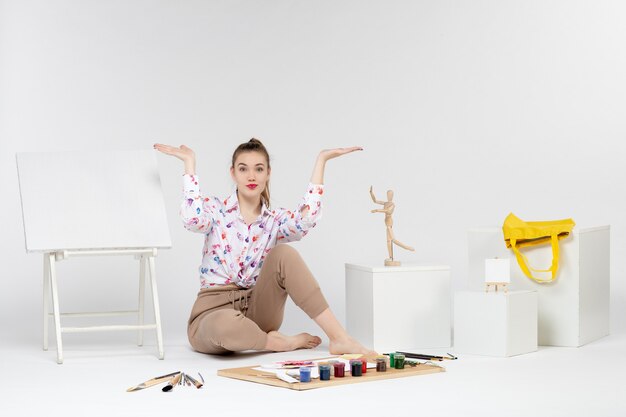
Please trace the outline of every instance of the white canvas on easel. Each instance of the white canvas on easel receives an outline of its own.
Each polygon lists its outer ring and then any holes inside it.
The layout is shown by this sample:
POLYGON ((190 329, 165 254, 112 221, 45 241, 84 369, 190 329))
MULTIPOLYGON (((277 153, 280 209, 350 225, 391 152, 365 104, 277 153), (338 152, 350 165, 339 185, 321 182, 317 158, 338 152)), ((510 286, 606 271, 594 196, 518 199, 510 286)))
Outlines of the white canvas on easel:
POLYGON ((27 253, 40 252, 44 257, 44 350, 48 344, 49 301, 51 297, 57 340, 57 363, 63 363, 61 333, 118 330, 139 330, 139 345, 143 344, 143 330, 156 329, 159 358, 164 358, 154 260, 158 249, 172 247, 155 156, 153 150, 109 151, 30 153, 17 153, 17 160, 27 253), (63 314, 59 312, 55 262, 72 257, 98 255, 134 255, 140 260, 139 305, 138 310, 101 313, 96 312, 63 314), (74 327, 61 327, 60 318, 65 315, 80 316, 111 316, 137 314, 138 325, 74 327), (144 295, 146 271, 150 277, 155 317, 155 324, 143 324, 144 295))

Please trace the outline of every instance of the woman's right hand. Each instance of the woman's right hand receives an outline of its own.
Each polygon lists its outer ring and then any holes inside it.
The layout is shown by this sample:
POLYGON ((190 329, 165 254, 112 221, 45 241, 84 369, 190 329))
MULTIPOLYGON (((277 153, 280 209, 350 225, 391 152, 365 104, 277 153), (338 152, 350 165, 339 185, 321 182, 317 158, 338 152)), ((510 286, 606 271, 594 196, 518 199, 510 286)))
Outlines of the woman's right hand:
POLYGON ((174 146, 164 145, 160 143, 154 143, 154 149, 165 154, 174 156, 179 159, 185 163, 185 174, 195 175, 196 171, 196 155, 191 148, 181 144, 178 148, 174 146))
POLYGON ((195 154, 192 149, 184 145, 177 147, 161 144, 154 144, 154 149, 165 154, 173 156, 183 161, 185 165, 185 173, 192 175, 196 174, 195 173, 195 154))
POLYGON ((180 159, 184 162, 191 160, 195 160, 195 155, 192 149, 184 145, 177 147, 161 144, 154 144, 154 149, 166 154, 174 156, 180 159))

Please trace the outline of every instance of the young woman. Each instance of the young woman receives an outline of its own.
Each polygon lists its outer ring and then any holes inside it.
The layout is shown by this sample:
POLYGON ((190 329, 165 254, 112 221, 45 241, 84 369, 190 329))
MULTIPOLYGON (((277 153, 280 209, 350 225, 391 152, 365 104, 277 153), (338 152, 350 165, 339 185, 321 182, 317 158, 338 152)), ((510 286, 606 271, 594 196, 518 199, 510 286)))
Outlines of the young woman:
POLYGON ((184 225, 188 230, 205 234, 205 242, 200 270, 201 289, 194 304, 188 324, 188 338, 193 348, 200 352, 215 354, 247 350, 289 351, 302 348, 313 348, 321 343, 321 338, 305 333, 289 336, 277 332, 282 322, 287 295, 318 324, 328 337, 330 354, 372 353, 349 335, 337 320, 321 292, 317 282, 296 250, 285 243, 302 239, 321 216, 324 168, 328 160, 362 149, 358 147, 324 150, 318 155, 310 182, 302 200, 296 210, 270 209, 269 184, 271 170, 268 152, 260 141, 254 138, 234 149, 230 170, 231 176, 237 187, 236 191, 224 201, 214 197, 205 197, 200 190, 199 179, 195 172, 195 153, 185 145, 178 147, 159 144, 153 145, 156 150, 181 159, 184 163, 184 197, 180 212, 184 225))

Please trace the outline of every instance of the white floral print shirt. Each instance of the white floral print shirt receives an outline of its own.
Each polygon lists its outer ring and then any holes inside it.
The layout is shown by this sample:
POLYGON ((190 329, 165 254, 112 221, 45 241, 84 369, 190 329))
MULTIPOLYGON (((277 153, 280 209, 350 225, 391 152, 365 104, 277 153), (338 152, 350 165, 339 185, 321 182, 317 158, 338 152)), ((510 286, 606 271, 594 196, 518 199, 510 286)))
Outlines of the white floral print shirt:
POLYGON ((260 216, 248 226, 240 213, 236 191, 224 200, 213 197, 205 197, 201 194, 198 175, 184 174, 183 200, 180 211, 180 215, 187 230, 206 234, 200 273, 201 288, 234 283, 244 288, 250 288, 255 284, 266 256, 276 244, 299 240, 307 234, 309 229, 313 228, 321 217, 321 198, 323 194, 324 186, 310 183, 299 205, 293 211, 281 208, 270 211, 264 204, 260 216), (301 211, 307 208, 304 217, 301 211))

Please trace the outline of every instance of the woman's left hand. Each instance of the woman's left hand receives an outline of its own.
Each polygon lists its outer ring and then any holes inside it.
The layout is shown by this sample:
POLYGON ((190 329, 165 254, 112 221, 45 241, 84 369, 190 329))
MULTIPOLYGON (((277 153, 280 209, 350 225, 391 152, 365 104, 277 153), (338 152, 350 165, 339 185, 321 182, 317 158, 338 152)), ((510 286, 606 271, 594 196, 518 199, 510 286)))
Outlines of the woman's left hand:
POLYGON ((324 171, 326 163, 329 160, 343 155, 349 153, 359 150, 363 150, 362 147, 355 146, 355 147, 328 149, 323 150, 320 152, 315 164, 312 176, 310 182, 314 184, 323 184, 324 171))
POLYGON ((363 148, 358 146, 353 147, 343 148, 328 149, 322 150, 318 156, 325 161, 338 157, 351 152, 363 150, 363 148))

